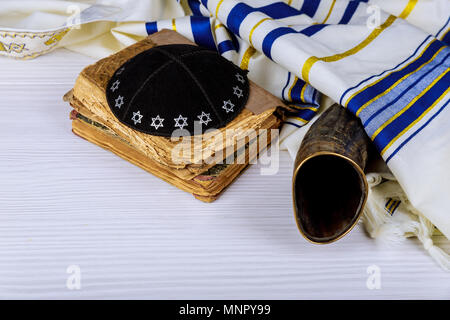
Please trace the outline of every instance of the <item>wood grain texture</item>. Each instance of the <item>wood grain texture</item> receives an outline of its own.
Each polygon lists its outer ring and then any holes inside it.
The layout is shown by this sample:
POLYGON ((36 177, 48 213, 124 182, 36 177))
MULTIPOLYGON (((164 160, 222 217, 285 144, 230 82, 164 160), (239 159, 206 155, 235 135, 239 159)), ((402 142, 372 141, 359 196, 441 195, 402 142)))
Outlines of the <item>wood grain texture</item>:
MULTIPOLYGON (((73 135, 68 117, 71 108, 61 98, 72 86, 81 69, 94 60, 63 50, 57 51, 30 61, 16 61, 4 58, 0 59, 0 239, 0 298, 60 298, 64 299, 147 298, 161 299, 180 298, 271 298, 276 299, 323 298, 356 299, 450 298, 450 275, 442 271, 414 239, 390 248, 380 247, 358 226, 344 239, 326 246, 312 245, 301 237, 295 225, 291 201, 292 162, 287 153, 282 153, 278 176, 260 176, 259 165, 252 166, 214 203, 206 205, 106 151, 73 135), (81 290, 67 290, 66 285, 66 267, 77 264, 81 269, 81 290), (366 289, 367 267, 373 263, 381 268, 381 290, 366 289)), ((449 252, 450 246, 441 237, 437 242, 449 252)))

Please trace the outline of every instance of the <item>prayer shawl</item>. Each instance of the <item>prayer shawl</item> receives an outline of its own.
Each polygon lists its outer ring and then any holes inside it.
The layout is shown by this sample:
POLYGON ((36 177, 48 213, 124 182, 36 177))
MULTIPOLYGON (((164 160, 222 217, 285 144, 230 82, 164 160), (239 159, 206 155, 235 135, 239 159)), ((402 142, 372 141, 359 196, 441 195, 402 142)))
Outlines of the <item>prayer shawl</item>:
POLYGON ((320 103, 319 91, 328 99, 339 103, 360 118, 367 133, 389 168, 367 175, 371 189, 364 219, 365 225, 372 237, 399 238, 416 235, 442 267, 450 269, 449 255, 433 245, 431 238, 435 226, 450 240, 450 129, 449 86, 450 0, 307 0, 271 1, 203 0, 61 1, 16 1, 2 1, 0 8, 0 55, 18 58, 32 58, 61 46, 98 58, 106 56, 151 34, 164 29, 173 29, 200 45, 216 50, 223 56, 249 72, 249 78, 286 102, 295 109, 285 123, 281 136, 282 146, 295 156, 302 138, 315 116, 325 108, 328 103, 320 103))

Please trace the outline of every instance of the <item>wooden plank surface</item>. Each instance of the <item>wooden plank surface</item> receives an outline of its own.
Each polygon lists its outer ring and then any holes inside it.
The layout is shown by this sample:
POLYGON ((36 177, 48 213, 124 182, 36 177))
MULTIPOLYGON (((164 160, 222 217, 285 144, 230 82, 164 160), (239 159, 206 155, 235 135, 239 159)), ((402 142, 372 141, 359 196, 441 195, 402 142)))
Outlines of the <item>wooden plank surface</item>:
MULTIPOLYGON (((213 204, 203 203, 163 182, 115 156, 73 135, 68 117, 70 109, 62 100, 63 94, 71 88, 77 75, 92 59, 64 50, 59 50, 31 61, 0 60, 0 298, 154 298, 158 299, 187 298, 269 298, 273 299, 326 298, 348 299, 450 298, 450 274, 443 272, 426 253, 417 240, 409 240, 396 247, 381 247, 368 237, 359 225, 348 236, 336 243, 324 246, 310 244, 300 236, 296 228, 291 205, 290 182, 293 163, 286 152, 281 154, 279 174, 272 176, 261 176, 259 165, 253 166, 213 204), (381 290, 369 290, 366 285, 367 267, 377 265, 381 272, 381 290), (81 274, 81 290, 67 289, 67 268, 72 265, 80 266, 81 274)), ((450 252, 450 245, 441 237, 437 242, 450 252)))

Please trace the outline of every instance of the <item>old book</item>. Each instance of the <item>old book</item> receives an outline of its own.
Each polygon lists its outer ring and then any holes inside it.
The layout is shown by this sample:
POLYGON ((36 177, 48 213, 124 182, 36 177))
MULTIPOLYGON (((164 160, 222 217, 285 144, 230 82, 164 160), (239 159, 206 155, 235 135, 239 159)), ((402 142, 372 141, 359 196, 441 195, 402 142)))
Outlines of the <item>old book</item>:
MULTIPOLYGON (((181 43, 192 44, 190 41, 173 31, 166 30, 155 34, 113 55, 85 68, 78 77, 73 89, 64 97, 74 109, 71 115, 74 133, 102 147, 111 151, 181 189, 194 194, 198 199, 209 202, 214 200, 244 169, 255 154, 249 151, 257 139, 253 136, 248 136, 248 131, 253 129, 257 136, 262 129, 274 129, 280 126, 282 119, 281 108, 285 107, 280 100, 250 81, 250 93, 244 109, 230 122, 224 127, 219 129, 223 134, 223 139, 212 138, 205 134, 196 143, 192 143, 192 152, 178 155, 175 162, 173 155, 180 142, 166 137, 151 135, 133 129, 119 121, 109 108, 106 97, 106 87, 109 80, 117 69, 129 59, 146 50, 159 45, 181 43), (241 163, 223 164, 227 158, 246 155, 241 163), (237 141, 245 141, 243 148, 237 141), (197 153, 202 155, 201 159, 196 158, 197 153)), ((188 142, 192 142, 195 137, 183 137, 188 142)), ((269 130, 267 144, 270 144, 271 136, 269 130)))

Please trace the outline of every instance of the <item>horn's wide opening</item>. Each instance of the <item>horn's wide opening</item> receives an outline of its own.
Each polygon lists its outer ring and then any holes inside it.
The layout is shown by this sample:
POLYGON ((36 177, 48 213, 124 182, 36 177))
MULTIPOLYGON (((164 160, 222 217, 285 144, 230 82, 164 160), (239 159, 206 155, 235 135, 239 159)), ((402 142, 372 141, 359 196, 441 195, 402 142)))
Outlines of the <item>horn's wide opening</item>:
POLYGON ((331 154, 321 154, 308 159, 302 164, 297 173, 294 184, 295 196, 294 203, 298 225, 306 237, 314 242, 325 243, 335 240, 352 228, 358 218, 365 200, 367 190, 364 175, 354 163, 342 157, 331 154))

